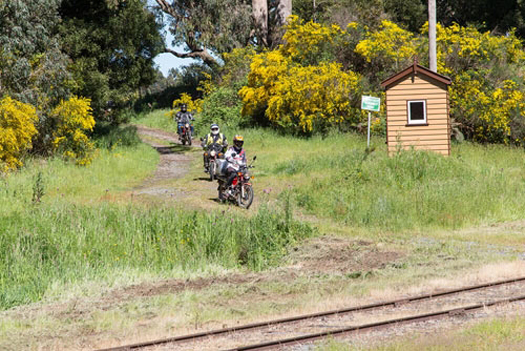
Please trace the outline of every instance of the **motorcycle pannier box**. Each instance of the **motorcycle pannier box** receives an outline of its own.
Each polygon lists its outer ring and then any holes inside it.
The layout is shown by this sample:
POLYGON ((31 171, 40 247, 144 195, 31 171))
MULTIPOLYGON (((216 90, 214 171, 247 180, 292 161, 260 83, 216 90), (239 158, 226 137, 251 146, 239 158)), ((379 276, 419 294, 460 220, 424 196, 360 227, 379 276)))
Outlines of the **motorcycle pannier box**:
POLYGON ((216 170, 216 175, 219 176, 225 176, 227 167, 228 161, 227 161, 223 159, 217 159, 216 162, 217 165, 216 170))

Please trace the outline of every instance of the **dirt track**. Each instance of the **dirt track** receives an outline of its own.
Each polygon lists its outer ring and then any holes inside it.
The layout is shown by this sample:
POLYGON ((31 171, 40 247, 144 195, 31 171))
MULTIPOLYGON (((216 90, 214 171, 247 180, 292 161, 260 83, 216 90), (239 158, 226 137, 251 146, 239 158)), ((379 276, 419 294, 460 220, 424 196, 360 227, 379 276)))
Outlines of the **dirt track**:
POLYGON ((137 130, 142 141, 148 144, 157 150, 160 156, 160 160, 154 175, 146 180, 143 184, 134 191, 134 195, 144 195, 179 198, 187 196, 187 191, 174 187, 169 183, 174 180, 182 178, 188 174, 190 166, 197 156, 192 153, 192 148, 199 148, 199 145, 185 146, 181 145, 177 135, 172 133, 137 125, 137 130))

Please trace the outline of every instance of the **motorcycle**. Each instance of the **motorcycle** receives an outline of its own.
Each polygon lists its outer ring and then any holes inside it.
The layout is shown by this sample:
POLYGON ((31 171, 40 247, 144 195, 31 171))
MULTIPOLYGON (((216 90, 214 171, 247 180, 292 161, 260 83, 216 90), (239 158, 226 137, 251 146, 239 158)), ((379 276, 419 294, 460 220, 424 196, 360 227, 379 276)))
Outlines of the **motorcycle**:
POLYGON ((223 150, 223 146, 217 143, 213 143, 209 145, 208 145, 207 149, 205 152, 205 157, 208 157, 208 166, 207 173, 208 171, 210 177, 210 181, 212 181, 216 178, 217 170, 217 159, 221 159, 224 157, 223 150))
MULTIPOLYGON (((225 202, 227 201, 236 203, 239 207, 247 209, 251 206, 254 198, 254 192, 250 180, 254 178, 249 173, 249 168, 254 168, 253 163, 256 159, 255 155, 250 165, 241 164, 232 183, 233 190, 230 195, 226 190, 227 176, 222 173, 217 177, 219 185, 218 188, 218 197, 221 202, 225 202)), ((227 161, 223 161, 227 164, 227 161)))
POLYGON ((181 139, 182 145, 186 145, 186 142, 188 145, 192 145, 192 138, 191 127, 189 123, 186 123, 182 126, 181 130, 180 141, 181 139))

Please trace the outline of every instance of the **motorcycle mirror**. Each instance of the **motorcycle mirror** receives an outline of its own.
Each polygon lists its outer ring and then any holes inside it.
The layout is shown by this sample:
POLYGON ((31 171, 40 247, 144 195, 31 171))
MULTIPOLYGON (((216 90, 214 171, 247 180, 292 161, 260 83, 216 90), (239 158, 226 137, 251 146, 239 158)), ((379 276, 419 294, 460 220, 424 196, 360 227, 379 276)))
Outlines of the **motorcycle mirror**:
POLYGON ((256 154, 253 158, 253 161, 255 161, 257 157, 256 154))

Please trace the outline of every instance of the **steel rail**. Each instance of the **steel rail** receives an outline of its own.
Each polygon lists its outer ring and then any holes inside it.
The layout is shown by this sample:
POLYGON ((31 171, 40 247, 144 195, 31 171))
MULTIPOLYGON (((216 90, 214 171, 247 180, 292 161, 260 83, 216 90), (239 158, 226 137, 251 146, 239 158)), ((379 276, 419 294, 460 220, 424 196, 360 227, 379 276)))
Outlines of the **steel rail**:
POLYGON ((337 336, 351 333, 383 328, 392 325, 399 325, 438 319, 450 316, 460 315, 474 312, 474 311, 501 304, 521 301, 525 301, 525 295, 516 297, 497 300, 481 304, 476 304, 448 310, 406 317, 379 322, 350 327, 326 332, 311 334, 268 342, 239 347, 227 350, 229 351, 269 350, 287 346, 300 345, 310 342, 323 339, 330 336, 337 336))
POLYGON ((238 326, 179 336, 126 345, 115 347, 96 350, 99 351, 117 351, 138 349, 158 345, 170 343, 180 343, 217 335, 247 330, 252 330, 282 324, 323 317, 332 315, 345 314, 360 311, 372 310, 392 306, 397 306, 408 303, 471 291, 485 289, 498 286, 521 282, 525 282, 525 277, 497 281, 478 285, 432 293, 388 301, 334 310, 296 316, 238 326))

